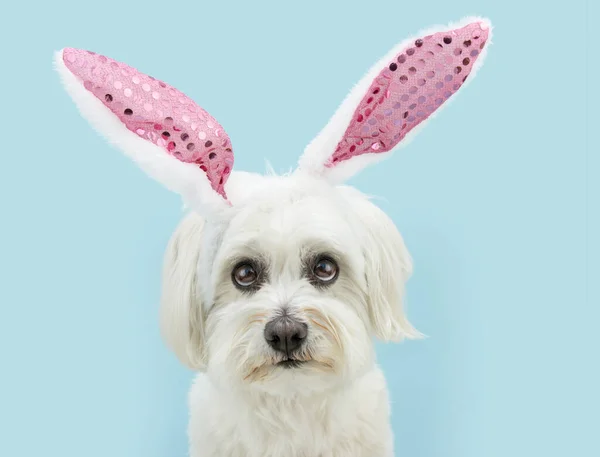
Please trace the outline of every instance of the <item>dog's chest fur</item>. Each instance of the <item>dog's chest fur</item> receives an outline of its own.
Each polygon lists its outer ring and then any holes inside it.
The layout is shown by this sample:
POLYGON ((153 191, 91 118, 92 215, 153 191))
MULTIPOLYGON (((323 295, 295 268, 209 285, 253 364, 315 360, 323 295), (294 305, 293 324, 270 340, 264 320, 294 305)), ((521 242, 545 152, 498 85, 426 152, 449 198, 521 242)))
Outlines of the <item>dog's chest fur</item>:
POLYGON ((192 457, 393 457, 392 436, 389 423, 389 411, 387 390, 382 373, 378 369, 374 369, 349 386, 340 390, 307 397, 286 398, 263 394, 242 394, 238 392, 222 392, 215 389, 205 375, 199 375, 190 393, 190 416, 189 433, 192 457))

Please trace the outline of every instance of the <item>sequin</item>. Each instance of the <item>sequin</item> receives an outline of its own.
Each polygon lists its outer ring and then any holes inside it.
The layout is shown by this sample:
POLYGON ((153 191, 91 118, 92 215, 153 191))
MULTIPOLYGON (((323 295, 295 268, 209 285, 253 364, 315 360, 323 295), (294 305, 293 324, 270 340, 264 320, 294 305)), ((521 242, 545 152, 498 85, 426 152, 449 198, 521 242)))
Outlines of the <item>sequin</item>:
MULTIPOLYGON (((216 168, 208 174, 208 178, 215 190, 225 197, 223 185, 229 173, 218 171, 224 168, 221 164, 228 163, 228 171, 233 163, 232 149, 219 146, 209 150, 200 150, 192 143, 188 142, 178 146, 172 132, 177 132, 186 122, 180 113, 184 106, 189 113, 186 117, 188 123, 192 116, 200 120, 204 134, 202 139, 205 143, 216 136, 213 130, 220 130, 220 126, 212 117, 180 92, 126 65, 118 63, 106 57, 67 47, 62 54, 66 67, 79 78, 86 89, 102 100, 106 107, 111 110, 132 133, 165 149, 167 153, 182 161, 197 164, 200 168, 210 152, 216 154, 214 164, 216 168), (141 91, 135 90, 133 86, 125 87, 126 82, 141 87, 141 91), (160 109, 154 109, 154 103, 161 104, 160 109), (169 96, 172 89, 175 98, 169 96), (77 65, 81 61, 86 65, 77 65), (89 80, 92 84, 83 84, 89 80)), ((220 131, 219 135, 223 136, 223 141, 228 144, 228 138, 224 132, 220 131)), ((200 126, 196 123, 196 129, 200 126)))
POLYGON ((332 157, 332 162, 341 162, 368 150, 377 153, 389 151, 413 129, 434 112, 447 99, 461 87, 457 77, 454 81, 454 74, 460 74, 461 78, 468 75, 473 67, 475 55, 470 54, 472 48, 464 51, 467 41, 473 39, 473 33, 480 34, 479 43, 487 39, 489 31, 480 23, 474 22, 456 30, 435 33, 427 37, 418 38, 398 54, 395 61, 386 65, 374 79, 358 106, 343 138, 338 144, 332 157), (374 97, 379 92, 386 94, 380 99, 374 97), (375 136, 377 141, 371 142, 375 136))

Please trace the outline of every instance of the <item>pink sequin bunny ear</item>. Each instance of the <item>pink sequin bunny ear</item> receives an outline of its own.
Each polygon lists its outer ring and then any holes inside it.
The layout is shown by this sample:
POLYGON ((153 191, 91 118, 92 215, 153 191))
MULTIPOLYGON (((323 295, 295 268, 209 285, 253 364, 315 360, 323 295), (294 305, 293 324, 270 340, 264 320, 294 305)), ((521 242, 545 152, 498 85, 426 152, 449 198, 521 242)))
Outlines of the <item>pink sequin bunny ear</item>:
POLYGON ((456 25, 423 33, 416 37, 406 40, 390 51, 387 56, 378 62, 353 90, 321 133, 309 144, 299 162, 299 169, 341 183, 368 165, 384 158, 401 143, 405 144, 432 114, 436 112, 474 73, 483 62, 483 58, 491 38, 491 26, 488 20, 479 18, 469 18, 456 25))
POLYGON ((205 214, 219 212, 228 206, 224 186, 233 165, 233 154, 229 138, 218 122, 189 98, 176 89, 127 65, 89 51, 67 48, 56 53, 55 63, 66 88, 87 120, 111 142, 120 148, 151 176, 171 190, 181 194, 187 204, 205 214))

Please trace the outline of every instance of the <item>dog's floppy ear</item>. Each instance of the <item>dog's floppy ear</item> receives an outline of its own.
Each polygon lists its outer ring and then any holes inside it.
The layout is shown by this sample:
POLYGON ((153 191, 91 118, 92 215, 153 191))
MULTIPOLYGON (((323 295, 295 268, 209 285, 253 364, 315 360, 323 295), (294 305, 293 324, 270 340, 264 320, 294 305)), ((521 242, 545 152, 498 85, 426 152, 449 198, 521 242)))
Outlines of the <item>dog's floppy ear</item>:
POLYGON ((446 102, 481 65, 491 38, 491 25, 486 19, 469 18, 456 25, 436 29, 404 41, 394 48, 368 72, 352 91, 326 126, 304 151, 298 168, 336 183, 343 182, 366 166, 387 157, 398 144, 406 144, 424 122, 446 102))
POLYGON ((176 89, 127 65, 89 51, 66 48, 55 54, 55 65, 67 90, 79 108, 83 116, 104 136, 128 155, 146 172, 169 189, 182 195, 186 203, 204 215, 219 213, 228 207, 224 186, 233 166, 233 154, 229 138, 217 121, 185 95, 176 89))
POLYGON ((401 235, 392 220, 378 207, 358 191, 350 187, 341 187, 363 221, 363 225, 365 229, 363 243, 364 266, 367 285, 366 291, 369 316, 374 335, 379 339, 386 342, 420 338, 422 334, 415 329, 408 320, 405 313, 405 284, 412 273, 412 260, 401 235))
POLYGON ((206 363, 204 325, 204 318, 197 274, 202 243, 204 226, 204 219, 196 213, 190 213, 182 221, 170 239, 164 259, 161 305, 161 332, 167 344, 184 364, 195 370, 202 370, 206 363))

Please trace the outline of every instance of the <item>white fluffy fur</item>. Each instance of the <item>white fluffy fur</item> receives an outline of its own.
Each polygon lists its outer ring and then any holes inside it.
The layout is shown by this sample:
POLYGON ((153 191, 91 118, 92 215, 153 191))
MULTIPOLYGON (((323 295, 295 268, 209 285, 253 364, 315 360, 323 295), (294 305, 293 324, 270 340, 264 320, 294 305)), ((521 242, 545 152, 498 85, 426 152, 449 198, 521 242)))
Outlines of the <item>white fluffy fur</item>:
POLYGON ((445 26, 436 26, 428 28, 396 45, 381 59, 373 66, 348 95, 328 123, 306 148, 299 161, 299 170, 305 170, 312 174, 321 175, 335 183, 342 183, 367 166, 385 159, 399 148, 407 145, 440 110, 456 97, 456 93, 409 133, 405 137, 395 148, 388 152, 364 154, 342 162, 331 168, 325 166, 345 132, 357 107, 374 79, 389 62, 404 49, 410 46, 418 38, 446 30, 453 30, 477 21, 482 22, 490 31, 487 43, 474 64, 469 77, 457 92, 461 91, 466 85, 470 83, 483 63, 492 39, 492 29, 491 22, 485 18, 472 16, 445 26))
MULTIPOLYGON (((213 190, 201 170, 168 156, 162 150, 127 130, 66 68, 59 51, 55 63, 67 89, 87 119, 153 177, 182 196, 195 212, 189 214, 177 229, 168 246, 164 264, 160 328, 167 343, 185 365, 200 372, 190 392, 190 457, 393 457, 393 439, 389 422, 389 401, 385 380, 375 361, 373 338, 391 342, 420 336, 406 318, 403 305, 404 285, 413 270, 410 257, 395 224, 360 192, 338 184, 365 166, 390 154, 363 155, 330 169, 325 167, 367 86, 387 61, 414 38, 399 44, 358 84, 320 135, 308 146, 300 161, 299 172, 281 176, 233 172, 225 186, 231 207, 213 190), (295 356, 305 363, 290 370, 277 364, 285 357, 271 348, 264 338, 265 324, 283 311, 309 326, 306 341, 295 356), (264 282, 251 294, 235 288, 231 276, 234 265, 241 259, 258 259, 265 267, 264 282), (321 253, 336 258, 340 272, 336 282, 327 288, 317 287, 308 277, 307 264, 321 253)), ((472 75, 482 63, 484 54, 478 60, 472 75)), ((449 28, 465 25, 466 20, 449 28)))

